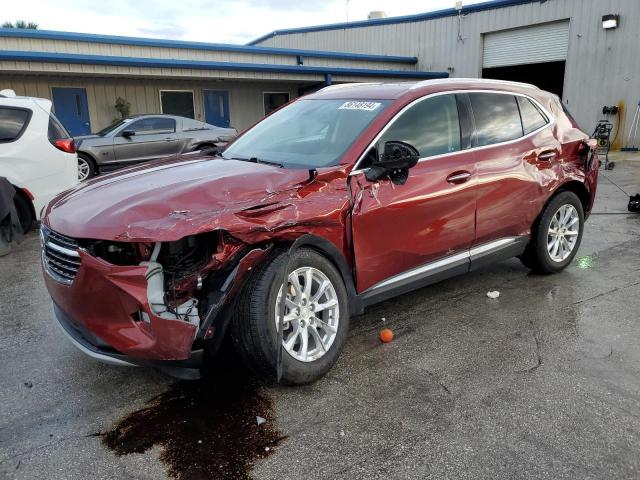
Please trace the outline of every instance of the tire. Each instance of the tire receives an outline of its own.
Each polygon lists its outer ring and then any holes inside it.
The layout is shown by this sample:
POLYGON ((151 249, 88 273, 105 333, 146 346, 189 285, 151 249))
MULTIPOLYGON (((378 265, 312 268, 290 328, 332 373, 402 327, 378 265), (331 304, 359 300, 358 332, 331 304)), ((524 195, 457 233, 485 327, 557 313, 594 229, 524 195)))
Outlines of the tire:
POLYGON ((571 263, 579 248, 583 234, 584 224, 584 212, 582 203, 574 192, 565 191, 558 194, 548 203, 543 212, 538 223, 532 232, 532 241, 527 247, 520 259, 524 265, 537 273, 550 274, 561 271, 571 263), (554 231, 562 232, 562 237, 555 236, 554 231), (552 222, 554 226, 550 229, 552 222), (566 222, 563 221, 566 215, 566 222))
POLYGON ((14 202, 18 216, 22 229, 25 234, 30 231, 33 227, 35 220, 32 207, 29 201, 24 196, 20 194, 16 194, 14 197, 14 202))
POLYGON ((78 156, 78 180, 81 181, 89 179, 97 174, 97 168, 94 160, 87 155, 79 153, 78 156))
MULTIPOLYGON (((330 284, 315 304, 331 304, 333 298, 337 303, 337 309, 333 306, 322 310, 322 322, 318 323, 317 316, 307 300, 307 308, 302 306, 307 297, 289 282, 290 299, 296 301, 300 307, 298 316, 290 307, 291 303, 287 304, 285 318, 290 319, 284 324, 283 343, 290 340, 291 348, 282 347, 282 383, 290 385, 302 385, 316 381, 329 371, 337 359, 346 341, 350 316, 347 292, 340 274, 331 262, 314 250, 301 248, 291 256, 289 275, 298 272, 298 285, 304 286, 304 272, 312 272, 311 297, 318 292, 320 281, 328 280, 330 284), (306 334, 307 338, 306 358, 303 352, 303 338, 306 334), (334 329, 333 333, 323 328, 322 323, 334 329), (313 335, 312 329, 318 334, 313 335)), ((277 338, 276 305, 287 261, 287 252, 280 251, 256 270, 243 289, 237 300, 230 332, 237 352, 249 367, 260 376, 271 381, 277 377, 277 338)))

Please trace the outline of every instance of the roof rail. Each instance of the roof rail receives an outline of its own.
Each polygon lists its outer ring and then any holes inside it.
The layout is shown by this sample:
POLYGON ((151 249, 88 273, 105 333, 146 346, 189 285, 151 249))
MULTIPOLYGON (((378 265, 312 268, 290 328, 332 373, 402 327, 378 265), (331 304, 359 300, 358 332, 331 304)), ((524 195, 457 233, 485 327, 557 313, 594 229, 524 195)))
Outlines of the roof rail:
POLYGON ((457 77, 453 78, 425 80, 416 82, 411 88, 412 90, 418 88, 425 86, 434 85, 445 83, 459 82, 464 83, 468 82, 492 84, 497 85, 506 85, 515 86, 523 88, 529 88, 538 90, 540 88, 532 84, 512 81, 478 78, 464 78, 457 77))
POLYGON ((380 85, 380 82, 355 82, 353 83, 349 83, 330 85, 318 90, 318 92, 327 91, 331 91, 335 90, 366 85, 380 85))

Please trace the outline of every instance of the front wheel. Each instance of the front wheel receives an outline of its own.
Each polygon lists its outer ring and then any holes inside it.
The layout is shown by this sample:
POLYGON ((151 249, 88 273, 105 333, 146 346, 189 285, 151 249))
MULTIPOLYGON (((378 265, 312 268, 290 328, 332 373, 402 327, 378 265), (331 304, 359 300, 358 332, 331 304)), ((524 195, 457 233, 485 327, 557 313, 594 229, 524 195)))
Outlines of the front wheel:
POLYGON ((539 273, 549 274, 558 272, 565 268, 569 265, 575 256, 580 245, 584 227, 584 211, 580 199, 572 192, 565 191, 558 194, 551 200, 544 210, 531 241, 521 258, 524 265, 539 273))
POLYGON ((231 332, 236 348, 246 363, 261 375, 271 379, 275 378, 277 369, 279 312, 284 290, 284 309, 282 343, 282 383, 294 385, 307 384, 320 378, 330 369, 337 359, 346 340, 350 316, 347 293, 341 276, 333 264, 322 255, 311 249, 301 248, 293 254, 289 263, 287 285, 283 284, 284 270, 287 266, 287 255, 283 251, 256 271, 237 300, 231 332))

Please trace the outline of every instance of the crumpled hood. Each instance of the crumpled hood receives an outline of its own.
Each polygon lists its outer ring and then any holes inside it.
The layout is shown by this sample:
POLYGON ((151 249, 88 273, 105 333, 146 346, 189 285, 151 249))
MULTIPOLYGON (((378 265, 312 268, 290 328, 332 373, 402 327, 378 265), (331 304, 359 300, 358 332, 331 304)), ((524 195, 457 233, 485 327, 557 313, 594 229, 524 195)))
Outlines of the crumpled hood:
POLYGON ((249 162, 198 157, 184 157, 173 160, 135 167, 92 180, 60 195, 49 204, 43 222, 52 229, 70 237, 108 240, 173 241, 189 235, 226 227, 234 213, 264 205, 273 205, 284 199, 296 197, 301 184, 309 183, 308 170, 293 170, 249 162))

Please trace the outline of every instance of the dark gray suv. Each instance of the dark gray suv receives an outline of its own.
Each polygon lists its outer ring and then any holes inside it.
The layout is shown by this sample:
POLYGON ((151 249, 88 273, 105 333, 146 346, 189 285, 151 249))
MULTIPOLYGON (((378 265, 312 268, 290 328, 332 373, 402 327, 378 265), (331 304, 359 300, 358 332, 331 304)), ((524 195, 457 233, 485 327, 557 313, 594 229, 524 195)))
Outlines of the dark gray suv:
POLYGON ((222 128, 199 121, 178 116, 159 114, 134 115, 118 121, 95 134, 75 137, 78 155, 78 180, 84 180, 101 172, 137 162, 142 162, 182 153, 200 150, 220 148, 238 133, 234 128, 222 128))

